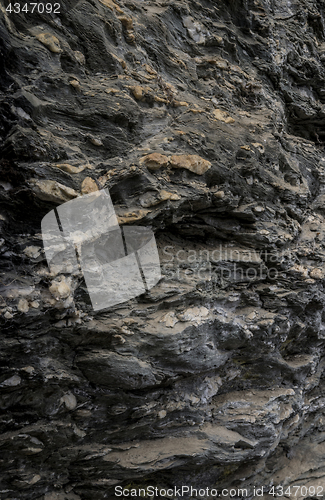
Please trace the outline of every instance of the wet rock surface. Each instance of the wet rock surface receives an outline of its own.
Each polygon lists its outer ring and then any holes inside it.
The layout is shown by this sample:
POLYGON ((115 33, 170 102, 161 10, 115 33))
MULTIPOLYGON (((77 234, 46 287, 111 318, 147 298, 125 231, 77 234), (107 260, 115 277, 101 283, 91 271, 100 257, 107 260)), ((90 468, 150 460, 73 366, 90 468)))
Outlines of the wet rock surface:
MULTIPOLYGON (((213 1, 65 0, 60 14, 9 14, 0 4, 0 88, 1 126, 0 130, 1 268, 0 289, 1 499, 77 500, 114 498, 114 485, 136 488, 152 485, 163 488, 188 484, 196 488, 247 488, 250 497, 254 486, 264 489, 266 499, 273 485, 325 488, 324 353, 325 254, 324 61, 325 56, 324 5, 322 1, 213 1), (56 274, 48 269, 42 245, 41 220, 52 208, 101 187, 109 189, 120 225, 142 225, 154 229, 160 254, 163 279, 148 292, 117 307, 94 313, 80 270, 56 274)), ((295 498, 309 496, 298 487, 295 498)))

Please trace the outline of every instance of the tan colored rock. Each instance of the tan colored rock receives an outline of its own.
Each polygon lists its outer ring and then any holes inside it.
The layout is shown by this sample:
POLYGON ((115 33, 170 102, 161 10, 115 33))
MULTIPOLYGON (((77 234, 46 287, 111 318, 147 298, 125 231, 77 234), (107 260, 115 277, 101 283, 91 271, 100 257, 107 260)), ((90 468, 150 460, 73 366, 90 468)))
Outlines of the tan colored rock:
POLYGON ((17 305, 17 309, 19 312, 26 313, 29 311, 29 305, 27 300, 25 299, 20 299, 17 305))
POLYGON ((108 88, 104 90, 106 91, 105 92, 108 94, 112 94, 110 93, 114 94, 120 92, 120 90, 115 88, 108 88))
POLYGON ((61 53, 62 51, 59 40, 53 35, 49 33, 40 33, 36 35, 36 38, 52 52, 55 53, 61 53))
POLYGON ((77 90, 79 91, 81 90, 81 86, 79 81, 75 79, 74 79, 70 81, 69 80, 69 84, 77 90))
POLYGON ((160 319, 159 323, 165 323, 166 327, 171 328, 172 328, 176 325, 175 324, 179 322, 179 320, 176 316, 174 311, 171 311, 167 313, 160 319))
POLYGON ((141 100, 143 96, 143 91, 144 89, 140 86, 136 86, 131 89, 132 93, 136 100, 141 100))
POLYGON ((69 173, 70 174, 76 174, 82 172, 86 167, 84 166, 76 167, 72 165, 68 164, 56 164, 54 166, 65 172, 69 173))
POLYGON ((228 69, 228 61, 227 61, 223 59, 219 59, 221 60, 216 60, 216 62, 215 63, 218 68, 221 69, 225 70, 228 69))
POLYGON ((107 181, 115 174, 116 170, 117 169, 111 169, 102 176, 101 175, 98 179, 99 184, 102 186, 104 186, 107 181))
POLYGON ((89 139, 91 143, 92 145, 93 143, 93 145, 98 147, 103 146, 103 144, 101 140, 102 139, 100 139, 93 137, 89 137, 89 139))
POLYGON ((124 213, 117 216, 118 222, 120 224, 125 224, 139 220, 140 220, 146 216, 146 215, 152 211, 148 210, 145 210, 141 209, 136 211, 128 212, 124 213))
POLYGON ((41 180, 31 179, 30 182, 34 193, 36 197, 42 200, 46 201, 50 201, 56 203, 62 203, 70 200, 78 196, 78 194, 75 190, 55 181, 51 180, 41 180))
POLYGON ((79 51, 74 51, 74 55, 76 59, 79 64, 84 65, 86 61, 85 62, 85 58, 84 54, 79 51))
POLYGON ((211 163, 198 155, 173 155, 170 160, 171 166, 175 168, 183 168, 188 170, 199 175, 203 175, 211 166, 211 163))
POLYGON ((197 306, 193 307, 191 307, 187 309, 184 313, 178 315, 178 319, 181 321, 186 322, 192 322, 196 324, 198 324, 205 321, 209 315, 209 311, 206 307, 202 306, 201 307, 197 306))
POLYGON ((147 64, 144 64, 144 66, 147 72, 151 75, 156 76, 157 74, 157 73, 152 67, 147 64))
POLYGON ((39 257, 41 250, 41 248, 36 246, 27 246, 23 251, 26 256, 30 258, 35 258, 39 257))
POLYGON ((133 22, 132 18, 129 17, 124 15, 125 16, 119 16, 118 18, 124 27, 128 30, 133 30, 133 22))
POLYGON ((265 149, 263 145, 260 143, 252 143, 252 146, 257 149, 260 153, 264 153, 265 149))
POLYGON ((144 164, 148 169, 154 171, 167 166, 168 165, 169 157, 159 153, 152 153, 150 154, 145 156, 140 159, 139 162, 140 164, 144 164))
POLYGON ((180 101, 174 100, 173 102, 173 106, 176 107, 188 107, 189 105, 188 103, 184 101, 180 101))
POLYGON ((155 95, 154 98, 155 101, 158 102, 163 103, 167 103, 167 100, 164 98, 158 97, 160 96, 155 95))
POLYGON ((112 10, 114 10, 114 9, 118 12, 122 14, 123 14, 123 10, 112 0, 100 0, 101 3, 106 6, 112 10))
POLYGON ((310 273, 310 277, 314 279, 324 279, 325 274, 325 270, 321 268, 313 268, 310 273))
POLYGON ((160 201, 170 200, 175 201, 179 200, 182 198, 176 193, 169 192, 165 190, 161 190, 159 194, 160 201))
POLYGON ((59 278, 53 281, 50 287, 49 286, 49 290, 53 297, 58 300, 67 298, 70 294, 71 293, 71 289, 70 285, 67 280, 63 277, 61 279, 59 278))
POLYGON ((86 177, 83 181, 81 187, 81 193, 84 194, 88 194, 92 192, 98 191, 98 188, 96 183, 95 180, 89 177, 86 177))
POLYGON ((160 192, 149 192, 142 195, 140 199, 140 203, 142 207, 146 208, 157 205, 162 202, 168 200, 173 200, 175 201, 180 199, 180 196, 175 193, 169 192, 165 190, 161 190, 160 192))
POLYGON ((231 117, 230 117, 228 113, 219 109, 215 109, 213 112, 214 117, 218 120, 229 124, 233 123, 236 121, 231 117))

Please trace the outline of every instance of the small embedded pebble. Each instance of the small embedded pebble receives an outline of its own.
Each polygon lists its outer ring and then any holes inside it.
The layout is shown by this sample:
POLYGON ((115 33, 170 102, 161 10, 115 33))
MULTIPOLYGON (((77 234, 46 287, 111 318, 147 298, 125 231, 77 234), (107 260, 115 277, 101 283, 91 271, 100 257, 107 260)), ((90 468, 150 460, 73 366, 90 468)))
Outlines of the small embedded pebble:
POLYGON ((71 287, 64 279, 60 281, 53 281, 53 282, 49 288, 50 293, 54 296, 57 300, 66 298, 70 295, 71 291, 71 287))
POLYGON ((90 137, 90 142, 95 146, 100 147, 98 146, 103 146, 103 144, 101 140, 93 137, 90 137))
POLYGON ((27 300, 25 299, 20 299, 17 306, 17 309, 19 312, 26 313, 29 311, 29 305, 27 300))
POLYGON ((17 375, 13 375, 13 376, 7 379, 3 382, 0 385, 0 386, 13 387, 19 385, 21 382, 21 378, 17 375))
POLYGON ((73 80, 72 80, 68 83, 77 90, 81 90, 81 86, 79 81, 75 79, 73 80))
POLYGON ((75 396, 71 393, 68 393, 61 397, 60 402, 64 404, 68 410, 73 410, 76 408, 77 404, 77 400, 75 396))
POLYGON ((319 268, 313 268, 310 273, 310 277, 314 279, 323 279, 324 277, 324 270, 319 268))

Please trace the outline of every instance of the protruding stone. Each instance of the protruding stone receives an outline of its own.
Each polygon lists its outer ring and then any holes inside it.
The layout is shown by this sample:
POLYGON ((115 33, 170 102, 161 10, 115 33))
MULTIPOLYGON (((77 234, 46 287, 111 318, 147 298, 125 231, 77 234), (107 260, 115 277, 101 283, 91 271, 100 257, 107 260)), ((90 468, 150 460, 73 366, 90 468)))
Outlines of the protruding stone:
POLYGON ((76 408, 77 404, 77 400, 75 396, 71 393, 70 392, 61 397, 60 402, 65 405, 68 410, 73 410, 76 408))
POLYGON ((190 105, 187 102, 183 101, 173 100, 173 106, 176 107, 187 107, 190 105))
POLYGON ((84 54, 79 51, 74 51, 74 55, 76 59, 79 64, 84 65, 86 61, 85 62, 85 58, 84 54))
POLYGON ((144 164, 148 169, 154 171, 167 166, 168 165, 169 157, 165 155, 158 153, 152 153, 150 154, 145 156, 140 159, 139 162, 140 164, 144 164))
POLYGON ((52 52, 55 53, 61 53, 62 51, 59 40, 56 37, 49 33, 40 33, 36 35, 36 38, 52 52))
POLYGON ((124 27, 128 30, 133 30, 133 22, 132 18, 131 18, 127 16, 123 15, 124 16, 119 16, 118 18, 124 27))
POLYGON ((26 313, 29 311, 29 305, 27 300, 23 298, 19 300, 17 307, 17 309, 19 312, 26 313))
POLYGON ((177 317, 176 316, 174 311, 169 311, 171 312, 166 313, 160 321, 161 324, 161 322, 165 323, 166 327, 171 328, 173 328, 178 321, 179 321, 177 317))
POLYGON ((252 143, 252 146, 255 148, 262 154, 266 151, 265 150, 264 146, 260 143, 252 143))
POLYGON ((175 193, 169 192, 165 190, 161 190, 160 192, 152 193, 145 193, 140 199, 140 203, 142 207, 146 208, 157 205, 158 204, 162 202, 167 200, 171 200, 175 201, 180 199, 180 196, 175 193))
POLYGON ((70 294, 71 293, 71 289, 70 285, 63 276, 61 279, 54 280, 49 288, 50 293, 58 300, 67 298, 70 294))
POLYGON ((118 214, 117 219, 118 217, 118 223, 122 225, 127 223, 132 222, 143 219, 147 214, 151 212, 150 210, 140 209, 139 210, 118 214))
POLYGON ((170 160, 171 166, 175 168, 183 168, 188 170, 198 175, 202 175, 211 167, 211 163, 198 155, 173 155, 170 160))
POLYGON ((91 177, 86 177, 83 181, 81 187, 81 193, 84 194, 88 194, 92 192, 98 191, 98 187, 94 179, 90 178, 91 177))
POLYGON ((143 96, 143 88, 140 86, 136 86, 131 89, 132 91, 132 93, 136 100, 141 100, 143 96))
POLYGON ((194 306, 196 307, 189 308, 183 313, 178 315, 179 320, 180 320, 184 322, 188 322, 189 321, 198 324, 206 320, 209 315, 209 311, 206 307, 202 306, 203 307, 194 306))
POLYGON ((74 80, 69 81, 69 84, 77 90, 81 91, 81 86, 79 81, 76 79, 72 79, 74 80))
POLYGON ((103 144, 100 138, 92 137, 94 136, 89 136, 89 140, 91 143, 92 144, 97 147, 103 146, 103 144))
POLYGON ((21 381, 21 377, 17 375, 13 375, 13 376, 7 379, 3 382, 0 385, 0 386, 5 387, 14 387, 20 385, 21 381))
POLYGON ((27 246, 23 251, 27 257, 35 259, 40 256, 41 248, 36 246, 27 246))
POLYGON ((223 111, 219 109, 215 109, 213 112, 214 117, 218 120, 224 122, 228 124, 231 124, 235 122, 235 119, 230 116, 226 111, 223 111))
POLYGON ((315 268, 310 271, 310 277, 314 279, 324 279, 325 273, 325 271, 323 269, 319 268, 315 268))
POLYGON ((41 180, 31 179, 30 182, 32 186, 33 191, 36 197, 42 200, 46 201, 50 201, 56 203, 63 203, 72 199, 78 196, 78 194, 75 190, 53 180, 41 180))
POLYGON ((161 201, 169 200, 176 201, 181 199, 181 197, 176 193, 169 192, 165 190, 161 190, 159 194, 159 197, 161 201))

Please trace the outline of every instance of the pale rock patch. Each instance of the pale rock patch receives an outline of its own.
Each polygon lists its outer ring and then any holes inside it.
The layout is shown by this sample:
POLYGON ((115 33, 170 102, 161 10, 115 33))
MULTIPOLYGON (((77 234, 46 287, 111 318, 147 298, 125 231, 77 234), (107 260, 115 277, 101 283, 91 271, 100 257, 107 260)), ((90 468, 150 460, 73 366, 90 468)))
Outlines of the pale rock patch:
POLYGON ((211 168, 211 163, 198 155, 172 155, 170 159, 170 163, 172 167, 177 168, 183 168, 188 170, 198 175, 203 175, 207 170, 211 168))

